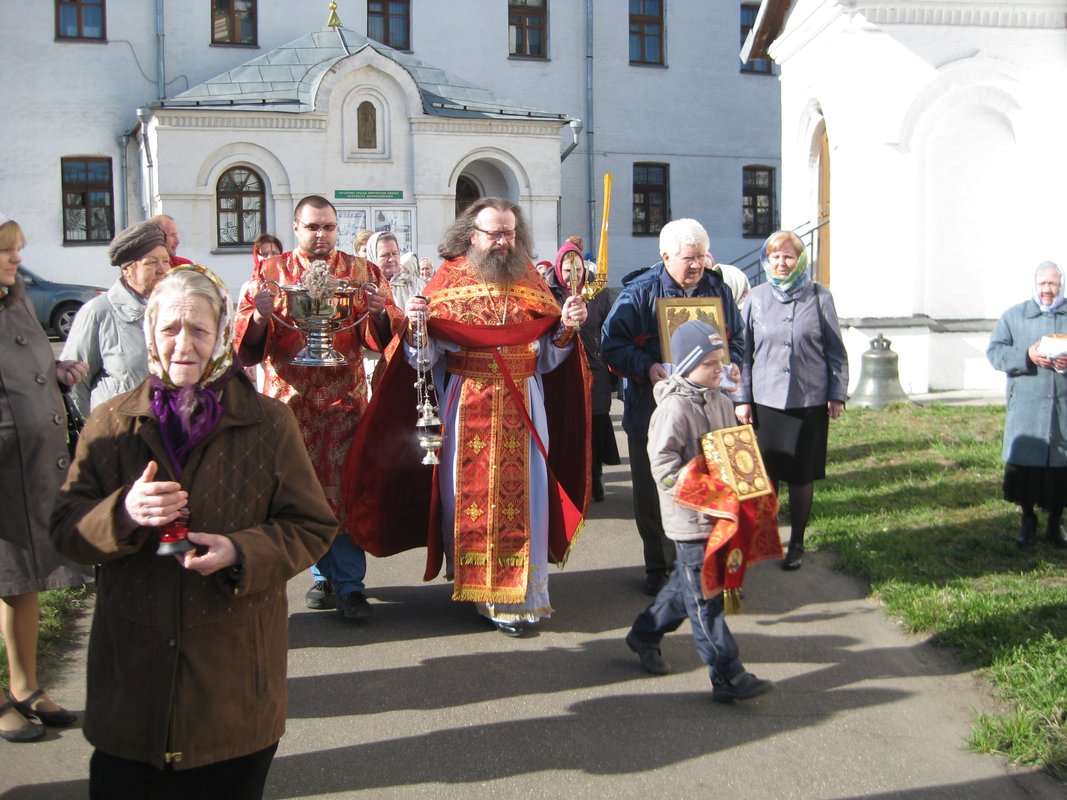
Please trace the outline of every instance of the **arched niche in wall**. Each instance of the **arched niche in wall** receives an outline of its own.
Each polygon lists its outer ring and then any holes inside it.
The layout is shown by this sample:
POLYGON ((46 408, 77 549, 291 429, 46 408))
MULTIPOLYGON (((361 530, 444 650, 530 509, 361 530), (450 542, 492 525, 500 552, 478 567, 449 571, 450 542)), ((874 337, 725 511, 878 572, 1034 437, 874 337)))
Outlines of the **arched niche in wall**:
POLYGON ((274 153, 259 145, 246 142, 235 142, 220 147, 206 157, 197 170, 195 180, 195 195, 204 202, 204 210, 210 207, 213 246, 218 247, 233 246, 233 242, 219 241, 218 190, 223 177, 232 170, 250 170, 258 177, 263 198, 262 223, 265 232, 277 233, 276 229, 288 212, 278 209, 276 198, 286 197, 290 189, 290 180, 285 167, 274 153))
POLYGON ((449 185, 456 194, 457 205, 461 190, 460 181, 465 182, 462 191, 467 192, 473 187, 478 190, 478 196, 493 196, 507 199, 519 203, 530 194, 530 184, 528 176, 518 161, 510 154, 497 148, 484 148, 470 153, 459 162, 450 177, 449 185))
POLYGON ((391 158, 390 125, 390 106, 385 96, 372 86, 362 85, 356 87, 346 95, 342 107, 342 137, 343 157, 345 161, 356 161, 368 159, 385 160, 391 158))

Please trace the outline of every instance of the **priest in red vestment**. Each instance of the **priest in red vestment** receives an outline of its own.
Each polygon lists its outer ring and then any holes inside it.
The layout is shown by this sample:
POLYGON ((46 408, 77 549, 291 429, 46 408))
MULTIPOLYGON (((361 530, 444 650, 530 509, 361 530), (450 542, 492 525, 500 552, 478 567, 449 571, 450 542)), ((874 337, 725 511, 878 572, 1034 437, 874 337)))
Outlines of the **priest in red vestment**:
POLYGON ((351 453, 345 475, 346 485, 360 481, 364 491, 350 493, 349 516, 354 537, 370 553, 381 556, 424 544, 430 549, 425 579, 436 577, 444 560, 446 576, 454 581, 453 600, 475 602, 478 611, 508 636, 522 636, 526 627, 550 615, 547 564, 564 562, 578 533, 588 501, 590 477, 589 374, 576 332, 587 313, 581 296, 569 297, 561 309, 530 259, 532 241, 520 206, 498 198, 481 198, 458 217, 438 249, 445 261, 420 295, 409 300, 406 309, 410 327, 423 315, 429 335, 423 356, 432 373, 444 435, 437 468, 421 466, 415 439, 415 397, 412 386, 415 357, 411 332, 395 343, 405 355, 391 359, 351 453))
POLYGON ((335 207, 323 197, 314 195, 302 199, 295 208, 293 228, 297 249, 258 262, 241 298, 236 325, 236 342, 240 358, 245 365, 262 364, 264 376, 263 393, 286 403, 294 412, 316 472, 341 528, 330 550, 312 569, 312 586, 305 599, 309 608, 336 608, 348 619, 365 619, 372 612, 364 594, 366 555, 345 532, 349 530, 340 477, 354 434, 367 406, 368 388, 360 347, 381 352, 396 333, 404 328, 404 312, 393 304, 389 287, 374 264, 336 249, 337 219, 335 207), (346 365, 325 367, 293 365, 289 360, 305 346, 305 335, 278 322, 273 314, 293 325, 286 298, 261 284, 270 279, 281 285, 301 284, 301 279, 317 270, 335 279, 347 279, 354 285, 372 283, 354 301, 359 313, 369 312, 357 326, 334 334, 334 349, 347 358, 346 365))

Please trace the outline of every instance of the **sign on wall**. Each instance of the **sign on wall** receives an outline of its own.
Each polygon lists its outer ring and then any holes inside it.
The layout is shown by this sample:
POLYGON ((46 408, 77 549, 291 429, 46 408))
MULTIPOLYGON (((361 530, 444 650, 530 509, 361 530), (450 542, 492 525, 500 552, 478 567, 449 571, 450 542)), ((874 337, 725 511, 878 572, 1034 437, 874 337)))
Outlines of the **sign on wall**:
POLYGON ((391 231, 397 238, 401 253, 413 250, 416 239, 415 232, 415 207, 381 206, 337 206, 338 224, 337 249, 350 253, 354 253, 354 238, 362 230, 391 231))

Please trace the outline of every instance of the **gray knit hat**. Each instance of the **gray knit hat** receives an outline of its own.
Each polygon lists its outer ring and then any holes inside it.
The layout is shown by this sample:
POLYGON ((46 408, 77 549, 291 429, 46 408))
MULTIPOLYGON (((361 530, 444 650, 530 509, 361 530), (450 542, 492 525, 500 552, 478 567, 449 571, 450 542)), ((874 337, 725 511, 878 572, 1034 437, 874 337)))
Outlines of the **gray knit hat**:
POLYGON ((724 349, 724 343, 716 326, 702 320, 690 320, 676 327, 670 339, 671 351, 675 364, 674 372, 684 376, 697 366, 713 351, 724 349))
POLYGON ((117 234, 108 247, 108 255, 112 266, 122 266, 141 259, 158 246, 166 244, 166 237, 164 231, 155 223, 146 221, 131 225, 117 234))

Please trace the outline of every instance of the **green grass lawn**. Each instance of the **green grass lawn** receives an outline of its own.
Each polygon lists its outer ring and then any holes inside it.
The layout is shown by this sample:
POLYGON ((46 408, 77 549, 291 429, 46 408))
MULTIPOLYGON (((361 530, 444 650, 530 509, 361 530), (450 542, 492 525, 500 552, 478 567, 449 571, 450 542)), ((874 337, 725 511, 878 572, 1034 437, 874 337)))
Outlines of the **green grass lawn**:
MULTIPOLYGON (((38 647, 38 678, 41 684, 47 687, 51 670, 70 654, 72 629, 75 622, 90 602, 94 590, 92 586, 81 586, 65 589, 40 592, 41 620, 38 647)), ((5 644, 0 637, 0 685, 7 686, 9 682, 9 671, 5 644)))
MULTIPOLYGON (((1040 764, 1063 780, 1067 774, 1067 551, 1054 549, 1041 538, 1033 550, 1022 553, 1013 542, 1019 526, 1018 508, 1002 500, 1000 451, 1005 411, 999 407, 895 406, 881 411, 850 410, 831 426, 827 479, 816 487, 810 544, 837 552, 841 569, 867 577, 873 594, 911 631, 930 634, 940 643, 956 649, 964 660, 980 668, 992 683, 1005 711, 978 717, 970 741, 980 751, 1002 753, 1022 764, 1040 764)), ((1039 512, 1039 538, 1044 535, 1044 514, 1039 512)))

